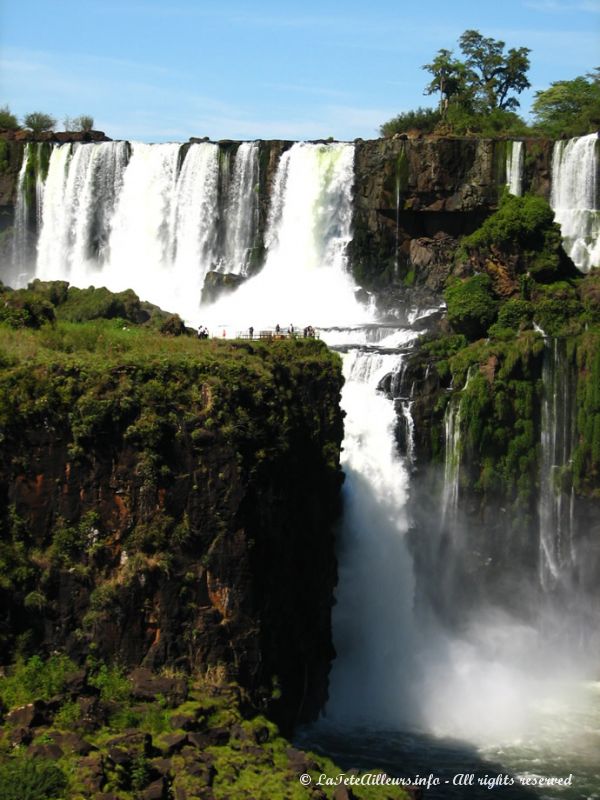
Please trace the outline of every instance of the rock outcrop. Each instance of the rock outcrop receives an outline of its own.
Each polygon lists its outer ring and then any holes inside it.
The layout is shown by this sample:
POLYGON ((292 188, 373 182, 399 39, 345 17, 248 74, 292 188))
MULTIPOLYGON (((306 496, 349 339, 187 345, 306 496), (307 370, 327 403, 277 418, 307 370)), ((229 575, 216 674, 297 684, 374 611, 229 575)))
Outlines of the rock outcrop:
POLYGON ((0 375, 2 453, 0 457, 1 536, 3 549, 1 639, 4 660, 10 662, 25 641, 42 652, 62 648, 76 658, 85 656, 91 645, 104 659, 157 668, 167 664, 236 680, 256 705, 267 707, 284 726, 316 715, 326 700, 328 668, 332 657, 330 614, 336 573, 332 524, 338 511, 342 422, 338 403, 342 377, 337 358, 315 340, 239 345, 181 337, 175 339, 115 328, 119 335, 90 330, 95 355, 78 349, 82 342, 66 346, 40 332, 38 355, 24 363, 17 354, 4 355, 0 375))

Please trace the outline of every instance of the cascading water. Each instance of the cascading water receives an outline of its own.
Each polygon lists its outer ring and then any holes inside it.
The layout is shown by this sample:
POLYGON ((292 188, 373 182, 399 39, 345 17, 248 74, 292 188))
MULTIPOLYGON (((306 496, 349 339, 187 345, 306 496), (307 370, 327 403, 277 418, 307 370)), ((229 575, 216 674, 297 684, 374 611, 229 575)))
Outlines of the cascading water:
POLYGON ((352 191, 354 176, 354 146, 346 144, 323 145, 298 143, 282 154, 274 181, 265 241, 266 261, 261 273, 243 285, 232 295, 221 300, 215 308, 204 307, 204 317, 212 327, 220 327, 235 321, 238 331, 252 325, 256 329, 262 326, 315 324, 315 319, 322 325, 367 321, 370 314, 356 302, 354 285, 347 269, 346 249, 351 237, 352 191))
POLYGON ((506 182, 509 193, 520 197, 522 193, 522 184, 524 157, 523 141, 512 141, 507 152, 506 165, 506 182))
POLYGON ((544 394, 542 404, 539 513, 540 539, 540 580, 543 587, 548 590, 559 584, 566 585, 571 579, 575 561, 574 526, 574 494, 572 484, 567 487, 563 485, 569 478, 569 469, 575 442, 575 411, 573 404, 575 388, 572 369, 566 354, 564 342, 556 338, 545 341, 543 372, 543 386, 544 394))
MULTIPOLYGON (((361 748, 371 748, 363 760, 414 775, 418 769, 450 776, 458 772, 513 770, 523 775, 535 761, 537 772, 564 775, 574 767, 560 760, 572 744, 563 724, 574 708, 581 715, 579 731, 599 728, 600 692, 588 687, 587 710, 558 686, 557 677, 578 678, 561 667, 570 663, 570 640, 512 618, 497 609, 472 608, 460 631, 447 630, 418 596, 419 583, 436 580, 412 553, 407 508, 412 448, 399 457, 393 440, 397 422, 393 402, 380 389, 384 376, 401 371, 406 346, 416 333, 378 324, 358 301, 346 264, 346 247, 351 235, 354 148, 350 144, 296 144, 282 155, 274 180, 265 240, 266 260, 262 273, 247 279, 235 293, 201 309, 201 322, 235 329, 293 323, 321 326, 321 338, 344 352, 346 431, 343 456, 346 475, 334 636, 338 655, 332 670, 328 719, 341 728, 341 737, 352 758, 348 766, 359 766, 361 748), (446 736, 461 737, 473 744, 447 743, 446 736), (355 735, 349 725, 369 726, 355 735), (532 724, 535 705, 542 724, 532 724)), ((55 147, 45 185, 37 276, 134 290, 191 320, 197 319, 200 291, 206 270, 217 268, 245 275, 256 229, 257 145, 239 145, 225 180, 218 146, 207 142, 188 146, 168 145, 111 143, 55 147)), ((458 394, 447 407, 444 491, 427 498, 430 527, 418 532, 439 547, 439 516, 459 518, 458 457, 460 450, 460 398, 458 394)), ((412 391, 399 398, 410 440, 413 444, 412 391)), ((560 430, 561 389, 555 407, 548 392, 547 427, 560 430)), ((449 547, 438 559, 450 570, 458 552, 449 547)), ((568 454, 548 456, 555 473, 568 462, 568 454)), ((311 728, 309 744, 320 735, 311 728)), ((561 372, 560 355, 552 370, 561 372)), ((514 798, 524 797, 518 786, 514 798)))
POLYGON ((594 134, 555 143, 552 160, 552 185, 550 202, 555 214, 555 219, 561 226, 564 248, 575 264, 583 272, 588 272, 592 267, 600 266, 600 182, 598 178, 600 163, 598 156, 599 144, 598 135, 594 134))
POLYGON ((26 191, 26 174, 32 148, 36 145, 28 143, 25 148, 22 164, 18 178, 15 210, 12 252, 12 273, 9 277, 19 283, 19 277, 26 272, 26 267, 31 258, 30 231, 30 212, 28 199, 26 191))
POLYGON ((353 722, 376 721, 380 725, 393 724, 412 715, 411 697, 402 693, 399 677, 411 669, 414 579, 405 535, 409 523, 405 513, 408 473, 406 465, 395 453, 394 432, 396 417, 393 402, 377 389, 380 379, 400 367, 401 356, 353 349, 344 356, 345 383, 341 403, 346 413, 343 468, 346 475, 344 489, 344 515, 339 552, 339 584, 334 615, 335 646, 338 655, 333 665, 328 716, 336 721, 353 722), (376 586, 365 603, 366 593, 375 580, 376 586))
POLYGON ((231 181, 229 187, 225 215, 225 244, 221 267, 223 271, 243 275, 247 274, 258 226, 258 214, 259 150, 257 142, 242 142, 236 151, 231 181))

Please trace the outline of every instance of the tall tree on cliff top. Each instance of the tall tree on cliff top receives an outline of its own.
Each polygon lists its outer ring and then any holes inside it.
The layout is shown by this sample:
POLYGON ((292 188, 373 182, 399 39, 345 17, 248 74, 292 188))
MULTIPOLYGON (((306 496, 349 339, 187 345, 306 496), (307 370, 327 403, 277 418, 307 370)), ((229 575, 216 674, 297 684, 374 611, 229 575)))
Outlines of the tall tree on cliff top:
POLYGON ((530 86, 527 76, 530 49, 524 47, 512 48, 505 52, 505 42, 485 37, 477 30, 466 30, 458 40, 464 60, 452 58, 452 51, 441 49, 434 60, 422 67, 432 74, 433 78, 424 91, 427 95, 440 91, 440 110, 445 114, 450 104, 457 104, 467 112, 489 114, 496 110, 511 111, 519 107, 519 103, 515 96, 530 86))
POLYGON ((600 68, 596 68, 592 73, 569 80, 553 82, 548 89, 536 92, 533 108, 536 127, 543 133, 552 137, 564 135, 572 137, 590 133, 600 128, 600 68))

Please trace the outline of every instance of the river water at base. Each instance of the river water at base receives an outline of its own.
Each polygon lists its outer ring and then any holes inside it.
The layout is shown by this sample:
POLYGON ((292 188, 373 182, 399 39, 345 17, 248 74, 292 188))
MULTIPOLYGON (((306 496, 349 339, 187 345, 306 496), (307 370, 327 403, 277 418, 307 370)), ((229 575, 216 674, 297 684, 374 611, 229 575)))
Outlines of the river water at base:
POLYGON ((330 756, 343 770, 357 769, 373 773, 384 772, 391 777, 406 778, 423 787, 423 798, 434 800, 449 798, 520 800, 535 798, 546 800, 595 800, 600 797, 600 681, 575 686, 559 700, 547 700, 538 707, 531 725, 517 736, 496 741, 474 743, 417 731, 383 730, 366 727, 342 727, 324 718, 314 725, 301 729, 296 736, 296 745, 330 756), (554 779, 562 779, 571 785, 551 784, 554 779))

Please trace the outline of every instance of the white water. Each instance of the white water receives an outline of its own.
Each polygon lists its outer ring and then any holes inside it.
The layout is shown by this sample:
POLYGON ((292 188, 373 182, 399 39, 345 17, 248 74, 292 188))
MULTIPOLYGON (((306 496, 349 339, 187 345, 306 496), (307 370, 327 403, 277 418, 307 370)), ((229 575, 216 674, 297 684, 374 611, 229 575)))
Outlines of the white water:
POLYGON ((291 322, 297 329, 309 324, 322 326, 352 324, 370 321, 370 313, 356 301, 354 284, 347 269, 346 249, 351 237, 352 191, 354 176, 354 149, 352 145, 342 144, 324 145, 297 143, 282 155, 275 178, 265 242, 267 252, 265 266, 257 276, 243 285, 232 295, 222 298, 216 307, 202 308, 203 318, 211 328, 218 330, 234 321, 238 331, 246 329, 251 325, 257 330, 278 324, 286 328, 291 322))
POLYGON ((27 166, 34 144, 27 143, 25 147, 22 165, 18 177, 16 198, 12 252, 12 265, 17 283, 20 284, 19 277, 22 273, 26 273, 29 259, 29 210, 25 193, 25 179, 27 166))
POLYGON ((510 148, 507 153, 506 168, 506 182, 509 193, 520 197, 522 193, 522 183, 524 158, 523 141, 511 141, 510 148))
POLYGON ((338 551, 339 579, 333 618, 334 640, 337 656, 332 668, 330 697, 326 712, 329 718, 341 722, 393 725, 411 717, 410 696, 402 690, 407 687, 406 673, 411 670, 414 580, 405 534, 408 523, 405 513, 408 485, 408 473, 405 465, 395 452, 394 430, 396 422, 394 403, 376 391, 380 379, 400 366, 400 356, 352 351, 344 356, 345 383, 341 403, 346 413, 343 464, 346 480, 344 486, 344 514, 338 551))
POLYGON ((586 136, 555 143, 552 162, 552 186, 550 203, 555 213, 555 219, 561 226, 564 248, 581 272, 587 272, 593 267, 600 266, 600 215, 598 171, 600 167, 598 156, 598 134, 591 134, 586 136))
POLYGON ((543 373, 544 395, 542 405, 539 518, 540 530, 540 578, 543 588, 550 590, 558 583, 566 584, 570 581, 575 560, 574 527, 574 493, 561 485, 561 472, 570 466, 576 431, 572 398, 573 389, 569 363, 562 349, 564 344, 555 338, 545 342, 543 373))
POLYGON ((259 183, 259 150, 257 142, 242 142, 236 151, 231 181, 229 187, 225 215, 225 243, 223 261, 221 270, 243 275, 247 274, 252 249, 258 226, 259 197, 258 193, 259 183))

